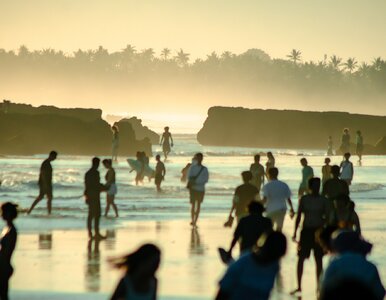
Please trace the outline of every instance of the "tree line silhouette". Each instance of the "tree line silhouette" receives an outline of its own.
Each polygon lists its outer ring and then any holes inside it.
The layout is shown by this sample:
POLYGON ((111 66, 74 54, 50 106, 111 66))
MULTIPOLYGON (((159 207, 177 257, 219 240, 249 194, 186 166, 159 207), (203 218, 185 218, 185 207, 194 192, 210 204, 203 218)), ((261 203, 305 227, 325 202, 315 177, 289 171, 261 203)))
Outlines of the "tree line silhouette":
POLYGON ((47 49, 30 51, 26 46, 22 46, 16 51, 7 51, 0 48, 0 78, 10 80, 10 76, 19 80, 31 78, 49 79, 53 78, 75 80, 87 78, 87 80, 102 79, 106 82, 117 82, 132 85, 145 82, 149 83, 153 82, 178 84, 183 82, 195 85, 214 86, 238 86, 248 90, 253 93, 260 89, 268 89, 279 87, 303 94, 316 93, 326 95, 336 92, 367 96, 374 94, 382 97, 386 91, 386 61, 379 57, 375 58, 371 63, 364 62, 360 63, 353 57, 344 59, 336 55, 326 55, 318 61, 303 61, 301 51, 294 49, 287 55, 286 59, 272 58, 266 53, 259 49, 250 49, 239 55, 226 51, 221 54, 214 52, 209 54, 203 59, 199 58, 192 61, 189 53, 181 49, 175 52, 166 47, 158 54, 151 48, 140 50, 130 44, 120 51, 110 52, 101 46, 97 49, 83 50, 79 49, 71 54, 66 54, 62 51, 47 49))

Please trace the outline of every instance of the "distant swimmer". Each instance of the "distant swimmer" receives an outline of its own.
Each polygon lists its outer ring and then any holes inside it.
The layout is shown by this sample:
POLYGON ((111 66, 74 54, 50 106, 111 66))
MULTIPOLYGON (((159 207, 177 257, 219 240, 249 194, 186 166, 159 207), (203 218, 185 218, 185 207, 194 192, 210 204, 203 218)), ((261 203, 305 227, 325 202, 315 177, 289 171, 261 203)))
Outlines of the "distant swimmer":
POLYGON ((181 182, 186 182, 187 180, 187 174, 189 169, 191 165, 191 163, 187 163, 185 167, 181 170, 181 182))
POLYGON ((349 129, 347 128, 346 127, 343 131, 343 133, 341 139, 341 144, 340 149, 341 153, 345 153, 350 152, 350 138, 349 129))
POLYGON ((98 170, 100 163, 100 159, 95 156, 92 160, 92 167, 86 172, 85 177, 85 192, 84 190, 85 201, 88 206, 88 211, 87 224, 88 234, 90 239, 94 238, 97 239, 104 239, 105 237, 100 234, 99 225, 101 213, 100 193, 105 190, 105 186, 101 184, 100 179, 100 174, 98 170), (94 220, 94 227, 95 235, 92 234, 92 223, 94 220))
POLYGON ((269 171, 270 169, 275 167, 275 159, 272 153, 273 152, 267 152, 267 156, 268 160, 266 163, 266 177, 269 178, 269 171))
POLYGON ((334 155, 333 150, 333 143, 332 136, 330 136, 328 137, 327 146, 327 155, 330 156, 334 155))
POLYGON ((159 248, 152 244, 143 244, 138 250, 120 258, 112 260, 114 266, 119 269, 123 269, 125 272, 123 276, 120 280, 113 294, 110 299, 113 300, 131 299, 140 300, 153 300, 158 299, 157 295, 158 283, 156 276, 156 272, 159 267, 161 259, 161 252, 159 248))
POLYGON ((116 175, 115 169, 112 166, 112 160, 110 159, 104 159, 103 162, 104 167, 108 170, 105 176, 106 184, 105 182, 106 197, 107 205, 106 203, 105 215, 103 216, 107 217, 111 206, 113 207, 115 214, 116 217, 118 217, 118 209, 114 201, 115 199, 115 195, 117 194, 116 175))
POLYGON ((269 170, 269 182, 263 186, 263 197, 262 202, 266 208, 266 216, 271 219, 275 230, 281 232, 283 227, 285 217, 287 210, 287 202, 290 207, 290 218, 292 219, 294 215, 294 211, 291 199, 291 192, 289 186, 285 183, 279 180, 278 179, 279 170, 275 167, 269 170))
POLYGON ((260 192, 262 184, 264 184, 265 178, 265 174, 264 167, 260 162, 260 155, 258 154, 257 153, 254 157, 254 162, 250 167, 250 171, 252 174, 252 178, 251 183, 256 186, 259 192, 260 192))
POLYGON ((119 139, 119 129, 117 125, 115 124, 111 127, 112 129, 112 161, 117 162, 118 160, 119 139))
POLYGON ((360 163, 362 160, 362 156, 364 148, 364 143, 362 134, 360 130, 357 130, 356 135, 356 154, 358 155, 359 161, 360 163))
POLYGON ((161 184, 165 177, 166 173, 166 169, 164 164, 161 160, 160 155, 156 155, 156 160, 157 162, 155 170, 155 183, 157 191, 158 192, 162 191, 161 190, 161 184))
POLYGON ((197 227, 197 222, 200 212, 201 205, 204 199, 205 193, 205 186, 209 179, 209 173, 207 167, 202 165, 203 157, 203 153, 197 153, 194 157, 193 162, 189 169, 187 177, 188 180, 187 187, 189 189, 189 193, 191 206, 191 224, 193 227, 197 227))
POLYGON ((3 220, 7 223, 3 230, 0 239, 0 300, 7 300, 8 299, 9 280, 12 275, 14 270, 11 264, 11 259, 16 246, 17 238, 17 230, 13 222, 17 217, 17 205, 10 202, 6 202, 1 205, 1 213, 3 220))
POLYGON ((38 182, 39 188, 39 194, 28 211, 27 213, 30 214, 36 205, 47 195, 47 210, 49 215, 51 214, 52 202, 53 197, 52 178, 53 170, 51 164, 57 157, 57 151, 51 151, 47 159, 43 161, 40 169, 40 173, 38 182))
POLYGON ((331 167, 330 162, 331 162, 330 158, 326 157, 324 162, 326 163, 322 166, 322 186, 324 186, 325 182, 330 179, 332 178, 331 175, 331 167))
POLYGON ((165 127, 164 129, 164 133, 162 135, 160 143, 162 146, 163 151, 165 159, 166 161, 168 156, 171 151, 171 147, 174 147, 173 140, 171 133, 169 131, 169 127, 165 127))
POLYGON ((300 199, 303 195, 308 194, 309 189, 308 188, 308 182, 310 179, 314 177, 313 167, 308 166, 308 162, 306 158, 302 158, 300 161, 301 165, 303 166, 302 171, 302 180, 299 187, 298 195, 298 199, 300 199))
POLYGON ((344 159, 340 165, 341 170, 340 174, 340 178, 345 181, 348 185, 351 185, 353 179, 354 173, 354 168, 352 162, 349 160, 351 156, 352 155, 348 152, 344 154, 344 159))

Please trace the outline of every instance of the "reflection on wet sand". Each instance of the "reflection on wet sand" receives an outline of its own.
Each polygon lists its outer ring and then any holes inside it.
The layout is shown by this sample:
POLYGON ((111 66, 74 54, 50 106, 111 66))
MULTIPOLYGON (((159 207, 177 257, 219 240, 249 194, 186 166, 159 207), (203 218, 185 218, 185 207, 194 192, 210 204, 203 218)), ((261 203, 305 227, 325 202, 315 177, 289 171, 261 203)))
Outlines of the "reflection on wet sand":
POLYGON ((116 230, 114 229, 110 229, 106 231, 105 249, 108 250, 115 250, 116 242, 116 230))
POLYGON ((99 246, 100 242, 99 238, 94 240, 89 240, 87 246, 87 256, 85 276, 86 290, 89 291, 95 292, 99 291, 100 287, 100 255, 99 246))
POLYGON ((38 238, 39 244, 38 242, 39 248, 39 250, 51 250, 52 248, 52 233, 39 233, 38 238))
POLYGON ((205 253, 205 248, 201 242, 200 234, 199 233, 197 228, 193 228, 191 231, 191 236, 189 254, 192 255, 204 255, 205 253))

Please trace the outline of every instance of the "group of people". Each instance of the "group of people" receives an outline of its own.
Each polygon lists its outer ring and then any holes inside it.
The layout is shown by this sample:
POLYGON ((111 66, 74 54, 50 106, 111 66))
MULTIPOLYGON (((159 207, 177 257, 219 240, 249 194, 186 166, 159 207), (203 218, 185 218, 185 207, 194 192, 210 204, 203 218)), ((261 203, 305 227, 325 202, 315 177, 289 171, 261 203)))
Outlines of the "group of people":
MULTIPOLYGON (((349 128, 344 128, 343 131, 341 138, 340 144, 339 151, 344 154, 345 153, 351 152, 351 137, 349 132, 349 128)), ((355 152, 358 157, 359 161, 361 164, 364 148, 364 141, 362 133, 360 130, 357 130, 356 133, 355 148, 355 152)), ((327 147, 327 155, 330 156, 334 155, 333 144, 332 136, 328 136, 327 147)))

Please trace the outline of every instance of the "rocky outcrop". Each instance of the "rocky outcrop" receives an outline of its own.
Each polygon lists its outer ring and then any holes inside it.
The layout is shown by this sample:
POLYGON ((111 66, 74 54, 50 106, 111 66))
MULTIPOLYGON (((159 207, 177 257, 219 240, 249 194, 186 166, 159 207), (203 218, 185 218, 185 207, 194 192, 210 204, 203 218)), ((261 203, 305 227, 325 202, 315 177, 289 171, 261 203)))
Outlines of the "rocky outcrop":
MULTIPOLYGON (((290 110, 270 110, 237 108, 233 107, 211 107, 208 112, 208 116, 203 127, 199 132, 197 136, 198 141, 204 145, 253 147, 266 148, 309 149, 327 149, 327 136, 332 135, 335 149, 339 147, 343 128, 349 128, 351 132, 351 141, 355 142, 355 130, 361 130, 366 144, 364 153, 375 154, 386 154, 386 146, 379 143, 374 147, 379 138, 386 135, 386 117, 355 114, 340 112, 309 112, 290 110)), ((351 152, 355 150, 354 143, 351 152)))
POLYGON ((155 132, 151 130, 146 126, 142 126, 142 120, 135 117, 130 117, 132 118, 127 118, 120 120, 120 123, 125 122, 126 122, 130 123, 136 134, 137 138, 141 139, 148 138, 153 145, 158 145, 160 140, 160 136, 155 132))
MULTIPOLYGON (((29 155, 46 153, 52 150, 57 150, 60 154, 77 155, 102 155, 107 156, 111 155, 111 150, 112 132, 109 124, 101 118, 102 113, 101 110, 91 109, 64 109, 53 107, 33 107, 28 105, 6 104, 11 109, 3 110, 0 107, 0 154, 13 155, 29 155)), ((134 130, 129 123, 124 124, 120 124, 120 140, 119 155, 133 155, 138 151, 144 151, 150 155, 151 153, 151 143, 147 139, 137 140, 134 130)))

